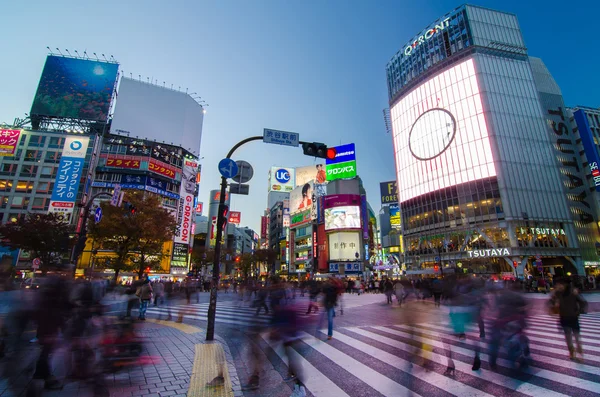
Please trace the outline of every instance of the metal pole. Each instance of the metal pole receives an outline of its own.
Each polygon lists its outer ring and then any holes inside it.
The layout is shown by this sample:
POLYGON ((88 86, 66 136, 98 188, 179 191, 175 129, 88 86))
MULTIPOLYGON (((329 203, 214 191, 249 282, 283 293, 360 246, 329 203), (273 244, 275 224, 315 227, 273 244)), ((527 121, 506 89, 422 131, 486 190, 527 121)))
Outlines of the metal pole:
MULTIPOLYGON (((225 220, 224 213, 225 197, 227 186, 227 179, 222 176, 221 179, 221 189, 218 209, 216 239, 214 256, 213 271, 208 312, 208 318, 206 340, 210 341, 214 340, 214 333, 218 285, 220 268, 221 241, 223 234, 222 230, 225 220)), ((248 142, 256 140, 262 140, 264 136, 255 136, 243 140, 237 143, 229 152, 226 157, 229 159, 237 148, 248 142)))

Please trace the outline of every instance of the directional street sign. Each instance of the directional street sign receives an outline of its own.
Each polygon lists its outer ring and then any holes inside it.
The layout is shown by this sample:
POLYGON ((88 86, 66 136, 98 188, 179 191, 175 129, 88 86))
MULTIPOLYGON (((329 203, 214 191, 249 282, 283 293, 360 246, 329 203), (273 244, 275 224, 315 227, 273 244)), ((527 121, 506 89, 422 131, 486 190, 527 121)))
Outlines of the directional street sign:
POLYGON ((298 147, 300 142, 298 133, 277 130, 267 129, 265 127, 263 134, 263 142, 266 143, 298 147))
POLYGON ((103 208, 99 207, 95 209, 94 219, 96 223, 99 223, 101 221, 103 214, 102 209, 103 208))
POLYGON ((34 258, 32 262, 32 268, 35 270, 39 269, 41 262, 40 258, 34 258))
POLYGON ((249 185, 245 184, 231 184, 230 187, 230 192, 231 194, 248 195, 249 193, 249 185))
POLYGON ((235 177, 238 173, 238 165, 231 159, 225 158, 220 161, 218 165, 219 171, 222 176, 226 178, 231 178, 235 177))
POLYGON ((252 166, 248 162, 241 160, 235 162, 238 166, 239 170, 237 175, 232 178, 235 182, 242 183, 246 183, 250 181, 252 179, 253 175, 253 170, 252 166))

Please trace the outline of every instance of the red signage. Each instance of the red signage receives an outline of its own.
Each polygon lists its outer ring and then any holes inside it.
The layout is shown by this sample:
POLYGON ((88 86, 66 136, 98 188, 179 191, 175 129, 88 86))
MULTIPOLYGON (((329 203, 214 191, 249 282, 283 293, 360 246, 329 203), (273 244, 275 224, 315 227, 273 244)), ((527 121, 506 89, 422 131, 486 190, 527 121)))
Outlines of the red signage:
POLYGON ((18 143, 21 130, 0 129, 0 156, 12 156, 18 143))
POLYGON ((268 220, 268 219, 266 216, 262 216, 261 219, 261 238, 263 239, 267 238, 268 220))
POLYGON ((154 159, 150 159, 149 164, 149 171, 151 171, 163 176, 165 176, 169 178, 174 178, 175 176, 175 170, 174 168, 154 159))
POLYGON ((241 212, 235 211, 230 211, 229 214, 229 218, 228 222, 232 224, 240 224, 241 220, 241 212))
POLYGON ((55 201, 51 202, 51 204, 52 207, 61 208, 74 208, 74 204, 76 203, 70 202, 66 202, 55 201))
POLYGON ((202 214, 203 210, 203 203, 201 202, 199 203, 197 203, 196 209, 196 213, 198 214, 202 214))
POLYGON ((181 233, 181 240, 185 242, 189 242, 189 236, 191 225, 192 220, 193 198, 192 196, 188 195, 185 200, 183 208, 183 223, 181 233))
MULTIPOLYGON (((216 202, 220 201, 220 191, 217 191, 214 196, 213 199, 214 202, 216 202)), ((228 200, 228 193, 226 192, 225 198, 225 202, 229 201, 228 200)))
POLYGON ((326 225, 322 224, 318 226, 318 231, 317 235, 322 237, 320 241, 318 239, 318 271, 327 273, 329 270, 328 261, 329 257, 328 246, 328 240, 327 236, 325 232, 325 226, 326 225))
POLYGON ((108 156, 106 162, 107 167, 121 168, 134 169, 140 169, 140 161, 136 159, 126 158, 121 158, 112 156, 108 156))

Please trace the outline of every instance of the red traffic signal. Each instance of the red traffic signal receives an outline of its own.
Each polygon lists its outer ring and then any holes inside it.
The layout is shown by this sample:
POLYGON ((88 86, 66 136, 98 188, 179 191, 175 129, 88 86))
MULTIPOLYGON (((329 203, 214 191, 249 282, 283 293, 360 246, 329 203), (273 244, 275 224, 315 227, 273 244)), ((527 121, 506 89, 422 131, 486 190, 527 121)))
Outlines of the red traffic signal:
POLYGON ((516 268, 518 267, 518 262, 517 261, 513 261, 513 265, 515 269, 516 268))
POLYGON ((437 265, 434 266, 434 271, 437 272, 439 271, 439 266, 437 265))
POLYGON ((235 260, 236 262, 240 262, 240 257, 238 256, 236 256, 235 260))
POLYGON ((332 160, 336 158, 337 152, 335 148, 327 148, 326 157, 327 159, 332 160))

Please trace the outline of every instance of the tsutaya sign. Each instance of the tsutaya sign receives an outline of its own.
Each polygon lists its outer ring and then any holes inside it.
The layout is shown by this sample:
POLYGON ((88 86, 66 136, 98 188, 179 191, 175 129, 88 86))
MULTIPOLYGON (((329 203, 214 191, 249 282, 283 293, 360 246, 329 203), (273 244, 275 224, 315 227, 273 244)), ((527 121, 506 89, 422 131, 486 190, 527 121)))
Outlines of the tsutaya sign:
POLYGON ((406 47, 404 51, 404 56, 410 56, 413 50, 418 46, 428 40, 432 37, 437 33, 443 30, 449 26, 449 22, 450 18, 446 18, 438 23, 434 27, 427 30, 421 35, 416 38, 413 43, 406 47))
POLYGON ((521 226, 520 230, 521 234, 526 234, 530 233, 536 235, 548 235, 550 234, 554 236, 565 235, 566 235, 564 229, 544 228, 522 228, 521 226))
POLYGON ((497 248, 495 249, 490 249, 476 250, 466 251, 470 258, 493 257, 510 256, 511 254, 509 248, 497 248))

